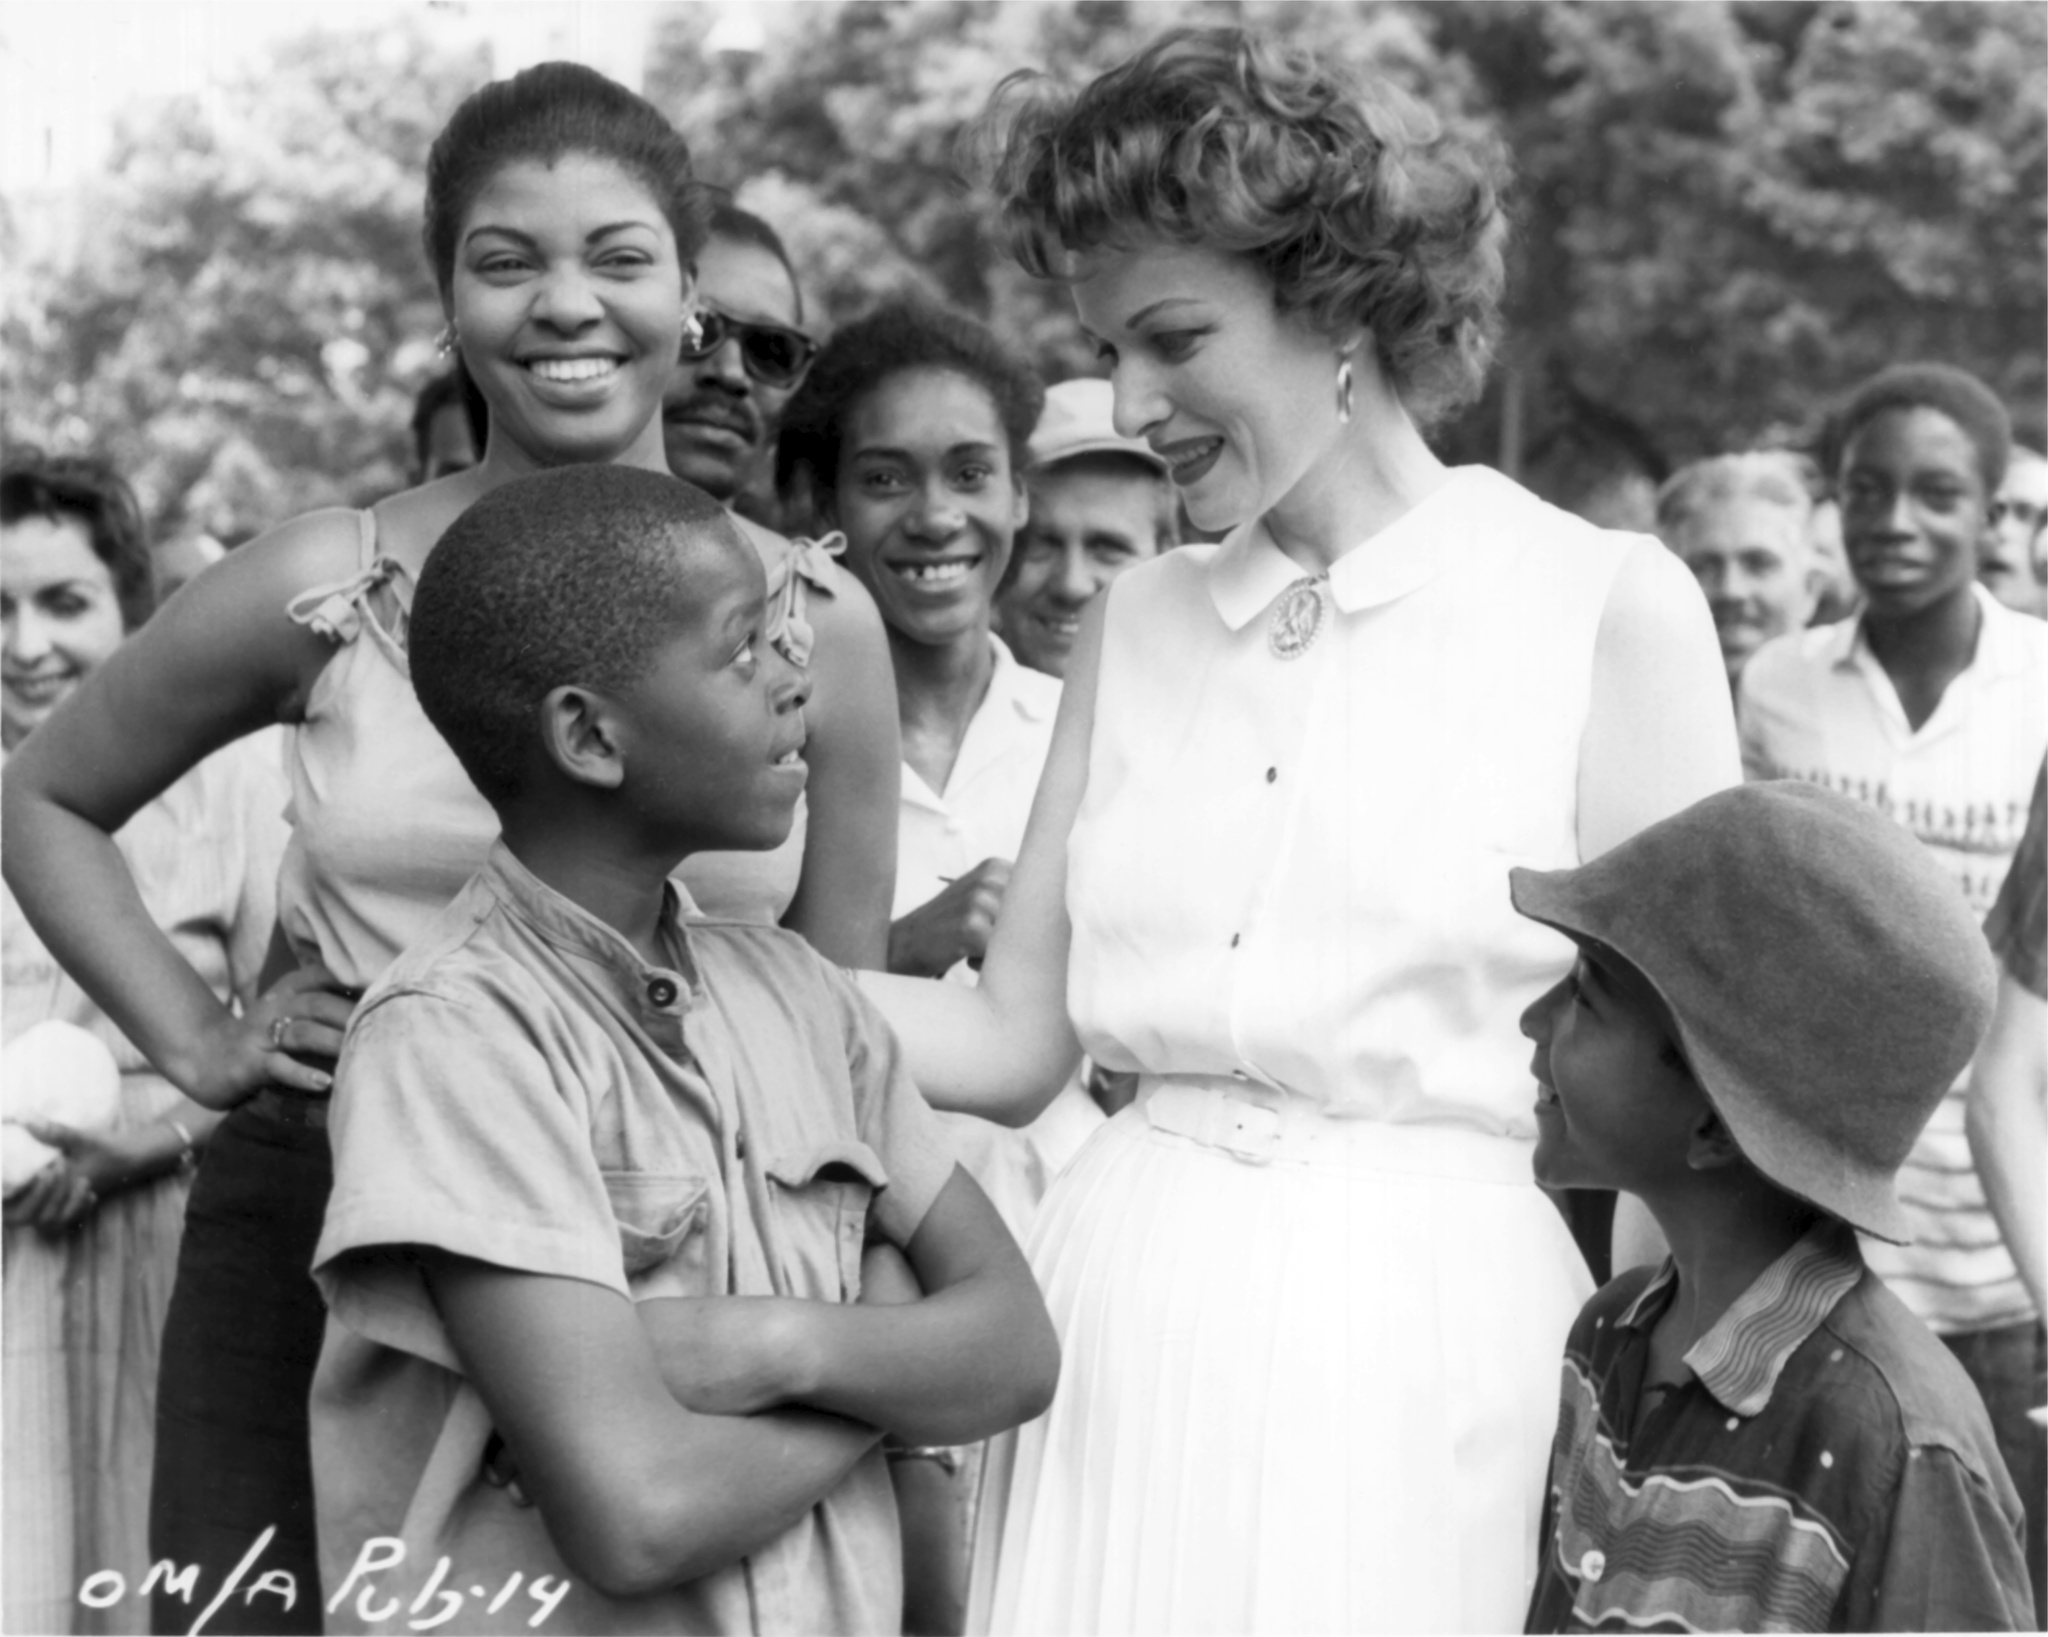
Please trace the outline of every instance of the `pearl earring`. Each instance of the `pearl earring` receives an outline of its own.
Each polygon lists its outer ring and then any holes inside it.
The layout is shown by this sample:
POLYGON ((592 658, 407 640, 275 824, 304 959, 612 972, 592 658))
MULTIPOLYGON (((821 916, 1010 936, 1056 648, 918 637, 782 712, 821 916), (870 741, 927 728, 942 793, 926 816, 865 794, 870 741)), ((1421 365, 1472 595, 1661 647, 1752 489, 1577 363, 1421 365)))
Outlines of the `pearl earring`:
POLYGON ((449 320, 434 339, 437 355, 444 360, 453 355, 459 343, 459 332, 455 321, 449 320))
POLYGON ((1354 378, 1352 365, 1349 356, 1341 357, 1336 374, 1336 409, 1340 424, 1347 425, 1352 421, 1354 406, 1354 378))

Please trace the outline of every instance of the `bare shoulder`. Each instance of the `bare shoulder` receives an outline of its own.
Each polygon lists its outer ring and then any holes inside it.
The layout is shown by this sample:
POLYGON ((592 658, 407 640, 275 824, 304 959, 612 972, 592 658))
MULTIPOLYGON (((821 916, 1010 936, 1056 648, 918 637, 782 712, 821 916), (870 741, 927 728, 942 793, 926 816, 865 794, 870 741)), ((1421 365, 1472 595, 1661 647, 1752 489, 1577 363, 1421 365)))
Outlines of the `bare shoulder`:
POLYGON ((1696 577, 1675 554, 1652 536, 1630 536, 1611 582, 1603 614, 1600 637, 1603 646, 1613 642, 1652 647, 1675 631, 1693 632, 1701 619, 1712 621, 1696 577))
POLYGON ((827 558, 829 582, 826 595, 811 600, 805 614, 820 635, 830 632, 846 643, 872 647, 879 652, 886 652, 886 630, 878 609, 869 591, 851 572, 835 561, 827 558))
POLYGON ((122 669, 154 685, 179 686, 207 677, 216 686, 227 683, 236 696, 265 695, 276 701, 277 719, 291 720, 332 645, 293 621, 288 610, 293 601, 318 586, 343 582, 359 571, 362 519, 354 509, 332 508, 303 515, 261 535, 196 576, 160 609, 129 644, 122 669))

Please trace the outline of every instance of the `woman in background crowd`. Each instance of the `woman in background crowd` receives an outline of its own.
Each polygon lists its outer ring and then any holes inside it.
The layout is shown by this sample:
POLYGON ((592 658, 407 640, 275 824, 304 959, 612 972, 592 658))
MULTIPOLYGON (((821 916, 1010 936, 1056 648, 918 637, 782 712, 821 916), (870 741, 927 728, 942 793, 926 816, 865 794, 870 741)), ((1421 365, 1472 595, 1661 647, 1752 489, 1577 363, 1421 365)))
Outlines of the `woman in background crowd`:
POLYGON ((429 153, 424 233, 454 345, 490 409, 482 463, 359 512, 320 511, 280 526, 209 571, 86 685, 54 731, 33 741, 8 772, 6 878, 58 958, 177 1086, 209 1108, 229 1109, 197 1185, 165 1343, 152 1523, 153 1555, 202 1568, 190 1597, 155 1589, 156 1629, 185 1630, 264 1532, 275 1528, 250 1576, 283 1570, 296 1593, 230 1597, 209 1620, 210 1631, 318 1631, 321 1619, 305 1406, 325 1316, 307 1272, 332 1174, 325 1126, 329 1065, 355 997, 480 865, 496 823, 414 700, 403 649, 411 588, 440 534, 478 497, 520 473, 572 462, 618 461, 666 472, 658 408, 682 341, 705 214, 684 143, 653 107, 593 71, 556 62, 482 88, 458 108, 429 153), (111 837, 143 804, 222 744, 275 722, 293 723, 292 835, 279 885, 281 923, 297 968, 242 1014, 231 1013, 145 913, 111 837))
MULTIPOLYGON (((76 1599, 81 1584, 104 1569, 139 1587, 149 1567, 147 1520, 160 1338, 175 1273, 193 1162, 219 1117, 169 1083, 64 970, 6 893, 1 905, 9 1160, 5 1255, 5 1628, 10 1631, 132 1631, 134 1608, 89 1609, 76 1599), (109 1119, 82 1119, 94 1068, 114 1091, 109 1119)), ((152 565, 136 501, 123 481, 97 459, 44 459, 22 450, 0 467, 0 630, 4 630, 0 738, 9 759, 151 614, 152 565)), ((269 740, 250 740, 203 760, 135 812, 112 839, 149 922, 219 1005, 250 1005, 275 918, 275 877, 284 842, 284 784, 269 740)))
POLYGON ((1172 32, 1077 94, 1013 81, 992 115, 993 181, 1008 240, 1029 270, 1069 281, 1083 327, 1111 369, 1118 427, 1165 458, 1195 527, 1233 529, 1223 545, 1171 551, 1120 576, 1083 621, 1032 821, 977 988, 873 979, 933 1100, 1021 1123, 1065 1081, 1079 1052, 1142 1076, 1139 1101, 1098 1132, 1043 1202, 1031 1251, 1065 1350, 1054 1408, 1019 1434, 1013 1470, 991 1472, 973 1587, 977 1619, 999 1631, 1513 1630, 1526 1607, 1562 1341, 1588 1282, 1566 1226, 1530 1178, 1535 1089, 1516 1018, 1570 966, 1568 947, 1513 915, 1507 868, 1573 865, 1737 777, 1725 679, 1697 587, 1655 540, 1599 532, 1482 468, 1445 469, 1419 429, 1476 393, 1496 328, 1504 230, 1494 169, 1393 88, 1235 29, 1172 32))
MULTIPOLYGON (((777 460, 782 486, 806 490, 820 515, 845 533, 845 561, 873 597, 889 634, 903 747, 896 890, 888 969, 970 984, 994 928, 1049 745, 1061 685, 1019 664, 992 629, 993 601, 1027 512, 1023 475, 1026 446, 1044 401, 1040 382, 983 325, 923 301, 899 300, 842 329, 825 348, 785 413, 777 460)), ((1070 1083, 1026 1132, 1012 1132, 968 1114, 948 1118, 965 1162, 1022 1240, 1048 1183, 1102 1120, 1079 1084, 1070 1083)), ((961 1540, 978 1463, 971 1458, 949 1487, 925 1472, 898 1471, 906 1518, 906 1578, 913 1631, 958 1630, 965 1566, 961 1540)))

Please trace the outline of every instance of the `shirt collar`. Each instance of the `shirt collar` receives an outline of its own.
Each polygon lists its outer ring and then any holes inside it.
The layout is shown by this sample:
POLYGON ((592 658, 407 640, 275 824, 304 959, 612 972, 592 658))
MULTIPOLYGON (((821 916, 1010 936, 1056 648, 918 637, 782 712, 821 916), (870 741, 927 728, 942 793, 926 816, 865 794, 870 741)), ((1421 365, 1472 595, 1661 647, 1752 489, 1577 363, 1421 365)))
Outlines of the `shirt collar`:
POLYGON ((627 1010, 680 1014, 702 987, 685 926, 685 917, 699 913, 678 882, 665 881, 662 929, 666 946, 674 952, 678 965, 668 968, 647 963, 624 936, 533 874, 499 837, 492 845, 481 876, 502 899, 514 906, 537 935, 562 952, 602 970, 627 1010))
MULTIPOLYGON (((1399 600, 1433 580, 1446 564, 1450 543, 1441 527, 1432 526, 1427 516, 1453 491, 1467 492, 1483 479, 1484 468, 1453 469, 1445 482, 1372 538, 1348 549, 1331 566, 1328 577, 1332 599, 1341 612, 1351 613, 1399 600)), ((1293 583, 1311 576, 1277 546, 1259 519, 1235 529, 1218 548, 1208 566, 1210 595, 1219 614, 1231 631, 1241 630, 1293 583)))
POLYGON ((994 666, 983 708, 1008 707, 1025 719, 1036 722, 1050 718, 1056 712, 1059 690, 1055 680, 1053 687, 1033 686, 1043 673, 1029 671, 1018 662, 1003 640, 991 631, 989 638, 994 656, 994 666))
MULTIPOLYGON (((2030 618, 2007 609, 1983 586, 1974 582, 1970 590, 1982 616, 1975 653, 1964 674, 1986 680, 2021 673, 2027 665, 2027 653, 2015 630, 2016 622, 2030 618)), ((1829 663, 1839 668, 1854 669, 1865 662, 1877 664, 1867 639, 1862 611, 1834 625, 1823 653, 1829 663)))
MULTIPOLYGON (((1860 1280, 1865 1270, 1853 1231, 1830 1217, 1819 1222, 1761 1274, 1684 1356, 1684 1361, 1715 1399, 1732 1413, 1749 1418, 1764 1410, 1788 1359, 1860 1280)), ((1661 1316, 1676 1285, 1676 1265, 1669 1259, 1622 1315, 1620 1326, 1646 1330, 1661 1316)))

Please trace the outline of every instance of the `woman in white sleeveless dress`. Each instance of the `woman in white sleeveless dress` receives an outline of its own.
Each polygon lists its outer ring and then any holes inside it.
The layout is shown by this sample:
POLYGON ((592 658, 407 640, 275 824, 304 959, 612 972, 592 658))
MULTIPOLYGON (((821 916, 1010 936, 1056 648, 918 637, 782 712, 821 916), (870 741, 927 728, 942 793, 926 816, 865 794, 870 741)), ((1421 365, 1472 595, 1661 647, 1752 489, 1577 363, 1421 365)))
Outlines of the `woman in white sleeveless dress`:
POLYGON ((1496 319, 1503 231, 1490 170, 1393 90, 1229 29, 1170 35, 1074 97, 1034 88, 998 98, 992 175, 1011 245, 1031 271, 1063 277, 1113 376, 1118 426, 1167 457, 1193 522, 1233 533, 1133 569, 1094 611, 1070 669, 1056 740, 979 990, 875 981, 933 1100, 1022 1121, 1052 1093, 1079 1050, 1142 1076, 1139 1102, 1102 1130, 1048 1194, 1031 1249, 1065 1348, 1059 1397, 990 1477, 973 1594, 977 1623, 1004 1632, 1519 1630, 1527 1599, 1563 1337, 1590 1283, 1559 1213, 1530 1180, 1533 1085, 1515 1019, 1570 964, 1566 945, 1511 913, 1508 867, 1572 865, 1740 775, 1713 627, 1689 574, 1652 539, 1596 531, 1485 470, 1444 468, 1416 427, 1476 391, 1496 319))

